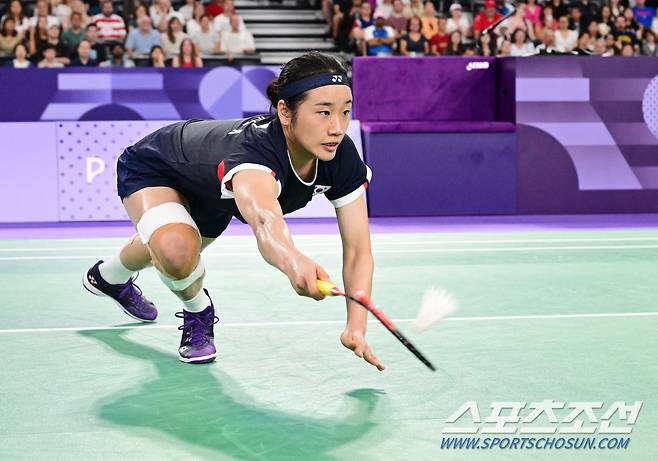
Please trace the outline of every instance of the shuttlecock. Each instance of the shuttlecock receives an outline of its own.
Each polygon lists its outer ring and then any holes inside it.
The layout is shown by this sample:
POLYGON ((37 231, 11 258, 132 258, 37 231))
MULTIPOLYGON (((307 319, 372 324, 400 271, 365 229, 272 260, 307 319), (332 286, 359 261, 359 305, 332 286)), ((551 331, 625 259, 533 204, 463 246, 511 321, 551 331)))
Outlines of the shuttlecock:
POLYGON ((433 287, 426 290, 422 299, 421 306, 411 327, 416 331, 425 331, 432 325, 448 315, 453 313, 458 309, 458 304, 454 296, 444 289, 433 287))

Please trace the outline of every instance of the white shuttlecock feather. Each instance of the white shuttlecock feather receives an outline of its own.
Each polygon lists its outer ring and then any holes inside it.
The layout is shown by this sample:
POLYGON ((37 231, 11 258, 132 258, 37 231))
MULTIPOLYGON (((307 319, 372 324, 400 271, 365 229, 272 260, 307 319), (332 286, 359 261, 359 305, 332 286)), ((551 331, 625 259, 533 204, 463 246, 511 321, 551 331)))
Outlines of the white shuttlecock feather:
POLYGON ((436 287, 433 287, 426 290, 422 299, 421 306, 415 319, 412 324, 412 328, 417 331, 424 331, 443 318, 455 312, 458 308, 458 304, 454 296, 444 289, 436 287))

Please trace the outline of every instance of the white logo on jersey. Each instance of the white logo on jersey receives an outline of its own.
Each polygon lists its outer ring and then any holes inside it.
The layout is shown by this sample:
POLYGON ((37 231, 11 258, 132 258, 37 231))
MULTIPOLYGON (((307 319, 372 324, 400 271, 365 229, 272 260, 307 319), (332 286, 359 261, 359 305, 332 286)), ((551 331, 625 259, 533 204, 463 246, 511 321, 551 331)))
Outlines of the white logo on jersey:
POLYGON ((484 70, 489 69, 490 66, 488 61, 482 61, 480 62, 469 62, 466 67, 466 70, 470 72, 470 71, 475 70, 484 70))
MULTIPOLYGON (((259 116, 259 117, 251 121, 240 129, 235 129, 227 133, 228 135, 237 134, 241 133, 245 127, 248 127, 249 125, 253 125, 265 119, 267 117, 263 116, 259 116)), ((261 125, 256 125, 256 128, 264 129, 268 127, 269 126, 271 122, 261 125)))
POLYGON ((329 190, 332 187, 330 186, 316 185, 314 190, 313 195, 317 195, 322 194, 329 190))
POLYGON ((342 76, 340 75, 336 75, 332 76, 332 82, 334 83, 338 82, 342 82, 342 76))

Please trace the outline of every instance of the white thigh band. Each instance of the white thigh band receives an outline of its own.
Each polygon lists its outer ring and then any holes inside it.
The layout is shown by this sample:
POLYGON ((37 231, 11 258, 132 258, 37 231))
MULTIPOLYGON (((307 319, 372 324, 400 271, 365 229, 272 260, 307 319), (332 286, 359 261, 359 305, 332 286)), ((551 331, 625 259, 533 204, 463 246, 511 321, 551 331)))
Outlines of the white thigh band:
POLYGON ((199 232, 198 227, 184 206, 178 203, 172 202, 168 202, 156 206, 146 211, 142 216, 136 227, 141 239, 143 243, 147 244, 155 231, 159 228, 168 224, 179 223, 187 224, 195 229, 199 232))
POLYGON ((180 280, 174 280, 170 278, 166 275, 156 270, 160 278, 167 287, 174 291, 182 291, 190 286, 205 274, 205 267, 201 258, 200 258, 197 266, 188 277, 180 280))

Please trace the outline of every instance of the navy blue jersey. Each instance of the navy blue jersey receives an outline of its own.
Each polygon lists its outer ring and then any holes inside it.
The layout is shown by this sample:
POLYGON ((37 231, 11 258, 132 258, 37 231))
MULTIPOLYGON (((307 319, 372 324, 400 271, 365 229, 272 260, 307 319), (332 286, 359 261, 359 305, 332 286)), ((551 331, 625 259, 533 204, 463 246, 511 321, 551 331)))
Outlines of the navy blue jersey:
POLYGON ((239 171, 250 169, 262 170, 271 174, 279 186, 278 200, 285 215, 304 207, 316 194, 323 193, 337 207, 347 204, 360 196, 367 187, 370 177, 370 171, 360 158, 352 140, 346 135, 338 147, 334 159, 328 162, 318 161, 314 179, 309 182, 301 181, 292 166, 281 125, 276 115, 266 115, 244 119, 221 121, 190 120, 163 127, 127 149, 118 161, 118 191, 122 198, 142 188, 159 185, 171 187, 182 193, 190 202, 192 215, 196 222, 209 221, 201 235, 213 237, 219 227, 225 227, 228 222, 225 218, 232 216, 244 221, 237 208, 232 190, 232 177, 239 171), (212 224, 212 215, 222 222, 222 226, 212 224))

